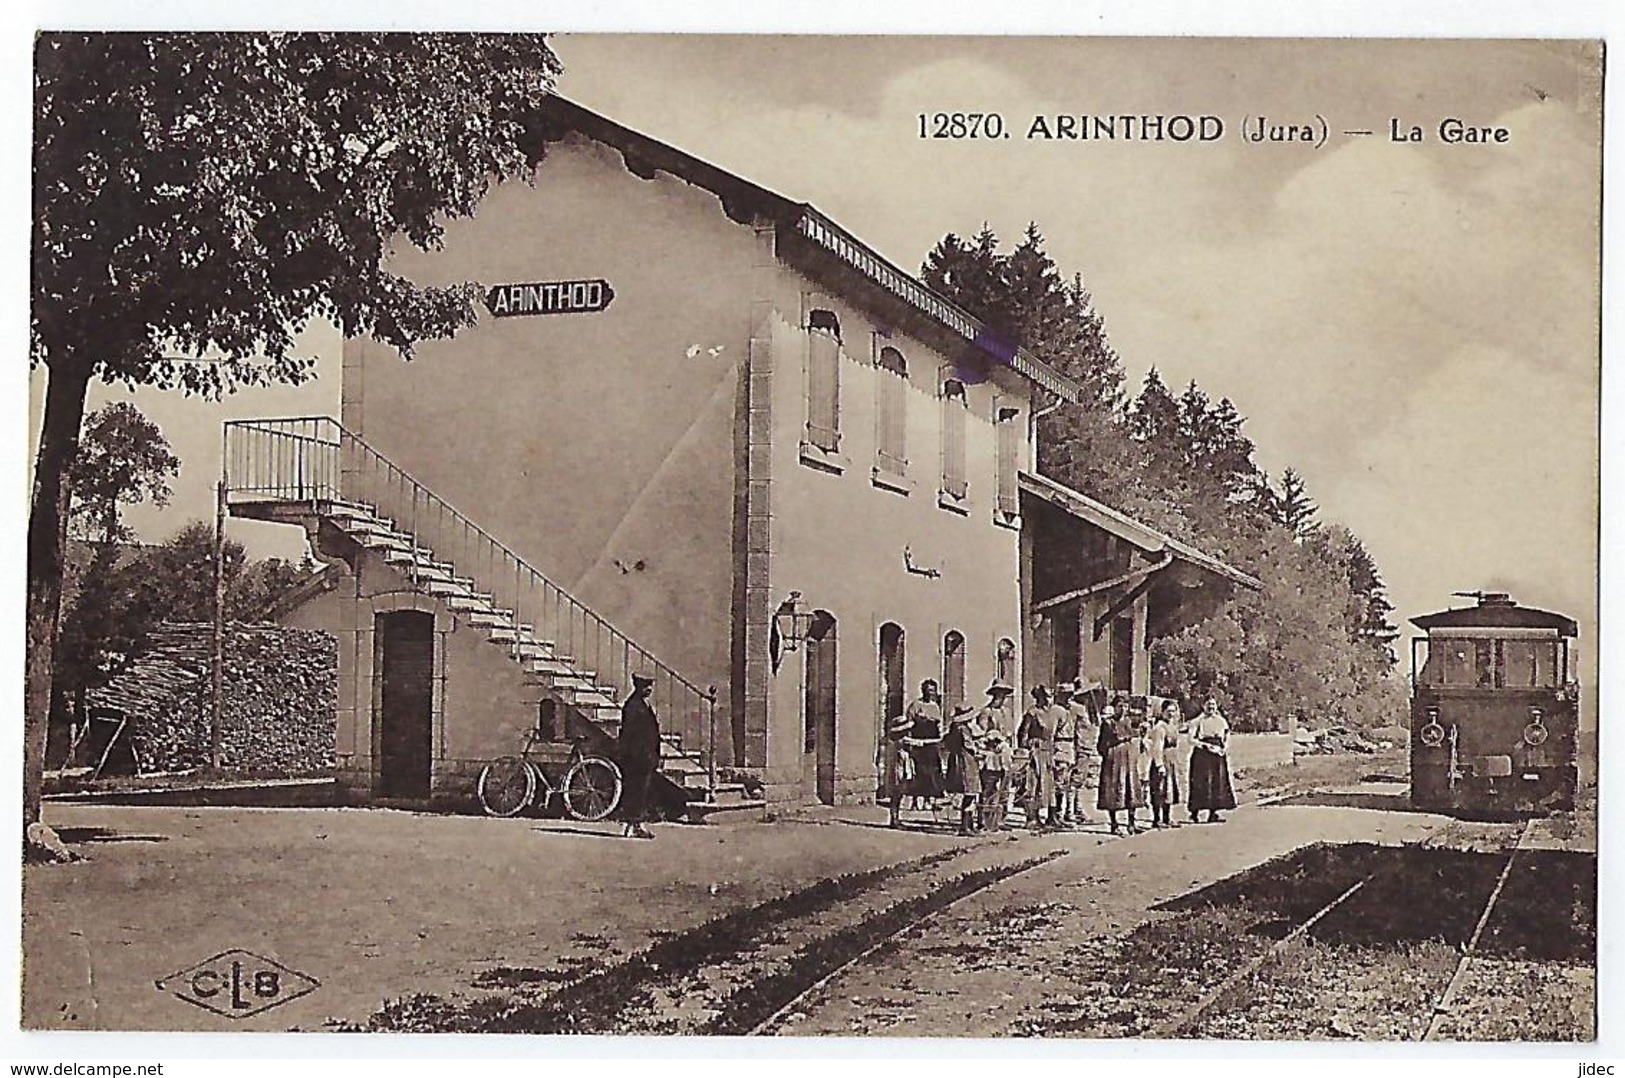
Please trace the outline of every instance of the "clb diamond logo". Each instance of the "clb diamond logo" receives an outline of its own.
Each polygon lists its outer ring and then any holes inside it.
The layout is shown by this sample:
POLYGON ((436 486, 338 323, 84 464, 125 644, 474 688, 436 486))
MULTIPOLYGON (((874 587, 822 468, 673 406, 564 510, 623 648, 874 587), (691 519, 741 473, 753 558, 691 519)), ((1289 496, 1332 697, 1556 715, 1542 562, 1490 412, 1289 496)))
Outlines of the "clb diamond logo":
POLYGON ((185 1001, 231 1019, 242 1019, 261 1013, 311 992, 320 986, 316 979, 266 958, 241 949, 232 949, 213 956, 156 982, 157 987, 185 1001))

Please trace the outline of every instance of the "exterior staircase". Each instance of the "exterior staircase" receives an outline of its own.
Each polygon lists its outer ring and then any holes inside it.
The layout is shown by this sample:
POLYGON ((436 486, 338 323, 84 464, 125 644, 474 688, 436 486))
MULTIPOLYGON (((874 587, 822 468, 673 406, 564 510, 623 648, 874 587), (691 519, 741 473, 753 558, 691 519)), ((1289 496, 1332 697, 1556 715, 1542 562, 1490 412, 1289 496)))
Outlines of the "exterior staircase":
POLYGON ((391 565, 418 592, 441 603, 459 625, 473 628, 521 668, 526 685, 563 708, 572 734, 584 735, 595 750, 610 750, 619 728, 620 707, 635 672, 654 678, 653 702, 663 724, 661 767, 654 796, 672 813, 698 819, 719 811, 759 810, 765 803, 746 796, 742 784, 718 781, 716 770, 716 692, 699 688, 656 659, 331 418, 319 417, 284 420, 241 420, 226 423, 225 502, 232 516, 302 525, 325 538, 337 536, 391 565))

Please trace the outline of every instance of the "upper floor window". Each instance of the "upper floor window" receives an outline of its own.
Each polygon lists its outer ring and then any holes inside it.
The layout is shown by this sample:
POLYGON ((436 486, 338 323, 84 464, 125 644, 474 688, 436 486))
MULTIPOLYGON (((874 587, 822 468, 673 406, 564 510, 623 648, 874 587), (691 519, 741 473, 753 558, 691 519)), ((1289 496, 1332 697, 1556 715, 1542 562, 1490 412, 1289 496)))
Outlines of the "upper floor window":
POLYGON ((1002 404, 995 408, 997 468, 997 511, 1004 516, 1013 517, 1019 514, 1018 474, 1022 436, 1021 412, 1017 408, 1002 404))
POLYGON ((839 449, 839 375, 841 336, 839 319, 831 310, 815 309, 810 312, 808 320, 807 404, 807 437, 809 442, 821 449, 832 453, 839 449))
POLYGON ((942 492, 954 501, 964 501, 969 490, 966 475, 966 418, 969 410, 968 395, 964 383, 951 375, 943 379, 941 391, 942 423, 942 492))
POLYGON ((877 362, 878 398, 877 403, 877 468, 895 475, 902 475, 906 469, 906 415, 908 376, 906 361, 898 349, 888 346, 880 350, 877 362))

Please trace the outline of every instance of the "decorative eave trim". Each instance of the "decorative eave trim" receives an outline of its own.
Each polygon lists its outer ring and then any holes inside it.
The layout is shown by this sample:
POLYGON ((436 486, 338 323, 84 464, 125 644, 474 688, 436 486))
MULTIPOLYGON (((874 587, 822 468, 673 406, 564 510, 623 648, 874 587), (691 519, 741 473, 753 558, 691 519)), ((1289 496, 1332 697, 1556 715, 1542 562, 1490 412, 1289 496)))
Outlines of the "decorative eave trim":
POLYGON ((1020 348, 1001 341, 985 324, 903 271, 809 204, 802 204, 803 211, 795 226, 797 232, 900 300, 920 311, 980 350, 1045 389, 1075 404, 1083 397, 1080 384, 1020 348))

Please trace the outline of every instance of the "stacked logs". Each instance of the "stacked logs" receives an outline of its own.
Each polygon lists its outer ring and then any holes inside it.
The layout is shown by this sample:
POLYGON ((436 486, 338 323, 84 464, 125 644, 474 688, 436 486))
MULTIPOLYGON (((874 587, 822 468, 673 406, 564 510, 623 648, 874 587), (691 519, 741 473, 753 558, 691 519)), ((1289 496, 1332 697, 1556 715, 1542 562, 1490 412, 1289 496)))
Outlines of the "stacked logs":
MULTIPOLYGON (((329 633, 271 625, 228 624, 223 650, 221 764, 223 768, 253 773, 304 774, 331 768, 334 762, 336 704, 336 645, 329 633)), ((114 721, 121 717, 140 773, 182 771, 208 765, 210 752, 212 626, 206 623, 169 623, 152 633, 148 648, 111 682, 89 695, 90 713, 114 721)))

